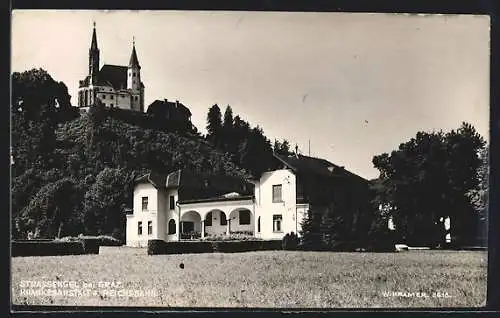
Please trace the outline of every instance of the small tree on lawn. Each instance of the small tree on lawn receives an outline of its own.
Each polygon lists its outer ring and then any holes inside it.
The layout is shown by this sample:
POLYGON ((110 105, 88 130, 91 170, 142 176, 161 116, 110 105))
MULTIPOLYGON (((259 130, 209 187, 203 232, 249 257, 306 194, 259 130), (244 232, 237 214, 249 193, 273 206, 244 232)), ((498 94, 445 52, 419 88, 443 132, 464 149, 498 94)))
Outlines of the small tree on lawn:
POLYGON ((320 233, 321 227, 321 214, 315 209, 310 208, 307 213, 307 217, 302 220, 301 227, 301 232, 300 230, 301 238, 301 242, 305 249, 312 249, 319 248, 322 244, 321 231, 320 233))
POLYGON ((346 240, 346 237, 343 237, 343 232, 344 221, 343 217, 336 212, 333 205, 330 205, 322 216, 320 226, 320 230, 323 243, 328 249, 335 249, 342 240, 346 240))

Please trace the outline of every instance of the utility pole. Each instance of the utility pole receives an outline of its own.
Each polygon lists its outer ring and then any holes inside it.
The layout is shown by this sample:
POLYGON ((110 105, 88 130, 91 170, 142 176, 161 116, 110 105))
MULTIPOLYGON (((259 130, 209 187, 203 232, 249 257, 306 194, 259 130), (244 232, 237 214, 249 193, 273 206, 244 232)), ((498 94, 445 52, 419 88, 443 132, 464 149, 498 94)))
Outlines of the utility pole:
POLYGON ((310 138, 308 141, 309 145, 308 143, 308 152, 309 156, 311 156, 310 147, 310 138))

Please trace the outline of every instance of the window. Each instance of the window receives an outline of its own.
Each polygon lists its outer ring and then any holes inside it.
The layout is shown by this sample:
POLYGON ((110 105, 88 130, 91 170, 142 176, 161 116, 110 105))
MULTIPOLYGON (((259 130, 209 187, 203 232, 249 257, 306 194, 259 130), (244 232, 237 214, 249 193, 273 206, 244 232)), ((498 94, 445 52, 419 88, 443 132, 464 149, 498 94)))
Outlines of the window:
POLYGON ((248 210, 243 210, 239 211, 239 224, 242 225, 249 225, 250 223, 250 211, 248 210))
POLYGON ((227 225, 227 221, 225 213, 221 211, 220 214, 220 225, 227 225))
POLYGON ((138 96, 135 96, 135 100, 138 101, 138 96))
POLYGON ((134 71, 132 75, 134 78, 136 75, 136 73, 134 71))
POLYGON ((110 105, 111 109, 113 107, 113 103, 111 103, 110 105))
POLYGON ((135 80, 133 80, 133 84, 135 84, 135 80))
POLYGON ((206 215, 205 220, 205 226, 212 226, 212 212, 210 212, 206 215))
POLYGON ((260 234, 261 229, 260 216, 258 217, 257 226, 257 232, 259 232, 260 234))
POLYGON ((152 221, 148 221, 148 235, 152 235, 153 231, 152 221))
POLYGON ((175 200, 174 196, 170 196, 169 199, 170 210, 174 210, 175 208, 175 200))
POLYGON ((106 99, 106 95, 104 93, 102 96, 103 99, 106 99))
POLYGON ((282 222, 282 215, 273 215, 273 232, 282 232, 282 226, 281 228, 282 222))
POLYGON ((110 99, 114 100, 112 99, 114 99, 114 95, 110 95, 110 99))
POLYGON ((273 185, 272 200, 273 204, 274 203, 282 202, 282 185, 273 185))
POLYGON ((140 220, 138 223, 138 235, 142 235, 142 223, 140 220))
POLYGON ((169 223, 168 224, 168 232, 169 236, 171 234, 175 234, 176 232, 176 223, 174 219, 170 219, 169 223))
POLYGON ((148 197, 142 197, 142 210, 144 211, 148 210, 148 197))

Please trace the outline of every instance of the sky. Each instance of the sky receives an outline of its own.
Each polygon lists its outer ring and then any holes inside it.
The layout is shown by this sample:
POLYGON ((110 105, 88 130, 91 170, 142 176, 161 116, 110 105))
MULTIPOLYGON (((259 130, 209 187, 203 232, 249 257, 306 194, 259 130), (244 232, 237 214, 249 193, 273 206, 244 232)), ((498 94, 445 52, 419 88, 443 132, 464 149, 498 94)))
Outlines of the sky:
POLYGON ((208 107, 218 103, 222 113, 229 104, 234 113, 254 126, 259 125, 270 140, 285 138, 303 154, 326 159, 368 179, 379 176, 372 163, 373 156, 394 150, 402 143, 415 136, 418 131, 447 131, 458 128, 463 121, 471 123, 485 139, 489 141, 489 90, 490 20, 488 16, 460 15, 416 15, 402 14, 209 11, 151 11, 13 10, 12 15, 11 71, 23 71, 42 67, 57 81, 63 81, 69 89, 73 106, 77 104, 78 82, 88 74, 88 54, 94 20, 96 25, 100 64, 128 65, 134 37, 144 85, 146 107, 156 99, 178 100, 191 109, 193 124, 204 134, 208 107))

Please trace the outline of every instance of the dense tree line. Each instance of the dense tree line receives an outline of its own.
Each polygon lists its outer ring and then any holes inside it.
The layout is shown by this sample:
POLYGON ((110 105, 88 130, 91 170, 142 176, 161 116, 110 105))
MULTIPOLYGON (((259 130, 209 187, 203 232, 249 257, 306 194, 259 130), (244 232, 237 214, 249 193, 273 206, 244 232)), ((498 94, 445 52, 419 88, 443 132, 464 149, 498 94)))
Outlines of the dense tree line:
POLYGON ((248 171, 255 176, 260 176, 261 173, 270 169, 276 168, 276 162, 273 158, 273 152, 282 155, 287 156, 291 154, 289 141, 285 140, 281 141, 275 140, 274 144, 266 137, 262 128, 258 126, 253 127, 238 115, 234 116, 231 106, 227 105, 223 116, 220 107, 216 104, 209 108, 207 116, 207 131, 206 140, 222 151, 230 154, 232 162, 248 171))

